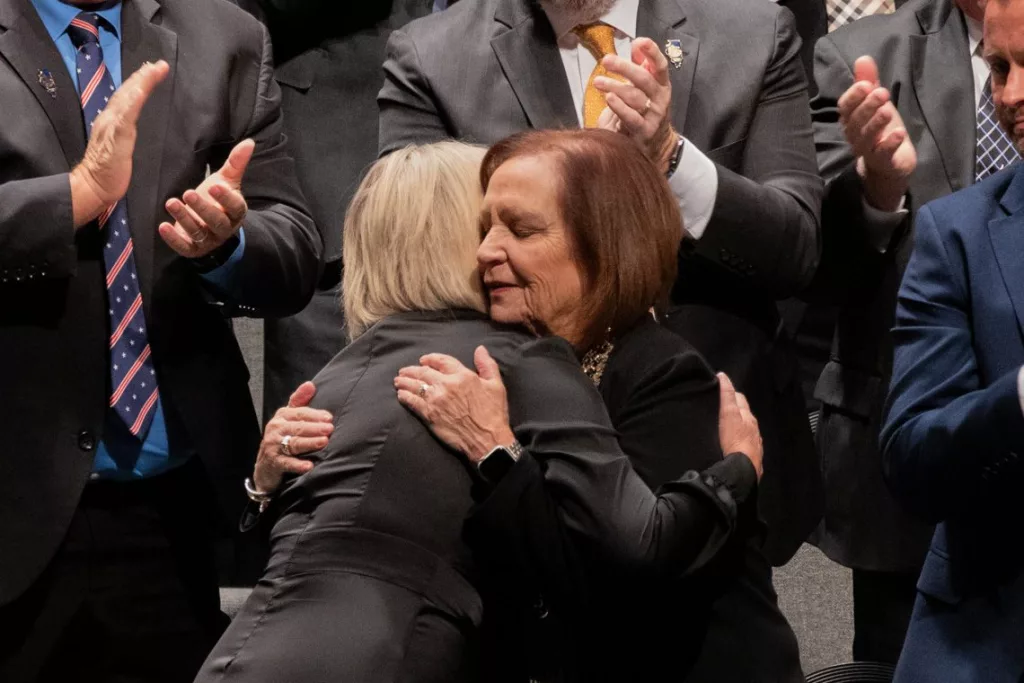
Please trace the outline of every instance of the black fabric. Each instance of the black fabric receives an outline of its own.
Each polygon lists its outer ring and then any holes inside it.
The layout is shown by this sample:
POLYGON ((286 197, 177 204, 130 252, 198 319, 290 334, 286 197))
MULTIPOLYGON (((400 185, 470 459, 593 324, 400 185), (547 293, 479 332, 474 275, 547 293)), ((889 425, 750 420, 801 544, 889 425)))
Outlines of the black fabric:
POLYGON ((852 573, 853 578, 854 628, 853 657, 855 661, 888 663, 895 666, 901 653, 917 594, 918 574, 882 572, 854 569, 852 573))
MULTIPOLYGON (((217 492, 225 523, 236 521, 245 499, 239 483, 251 470, 260 434, 247 385, 248 372, 224 312, 256 316, 289 314, 304 308, 317 282, 322 243, 305 208, 282 133, 279 90, 271 77, 271 50, 262 26, 229 2, 134 0, 123 5, 122 65, 128 75, 145 61, 168 60, 171 68, 167 80, 156 88, 139 123, 127 204, 149 340, 173 452, 196 452, 217 492), (189 262, 166 246, 154 227, 167 216, 163 202, 201 184, 208 167, 220 168, 234 145, 251 136, 257 147, 246 173, 244 190, 249 209, 245 222, 246 249, 233 274, 237 295, 218 300, 189 262)), ((49 68, 63 94, 76 92, 60 56, 29 0, 0 2, 0 84, 6 121, 0 133, 0 273, 0 431, 6 434, 6 457, 0 459, 0 605, 13 600, 36 581, 64 538, 90 473, 109 403, 109 330, 101 235, 93 224, 74 231, 68 173, 83 157, 84 131, 81 108, 73 96, 50 97, 36 82, 39 68, 49 68)))
POLYGON ((62 683, 72 680, 88 683, 189 683, 228 622, 220 610, 209 523, 213 508, 212 494, 197 460, 177 470, 144 482, 89 484, 53 560, 28 590, 13 602, 0 608, 0 679, 7 683, 62 683))

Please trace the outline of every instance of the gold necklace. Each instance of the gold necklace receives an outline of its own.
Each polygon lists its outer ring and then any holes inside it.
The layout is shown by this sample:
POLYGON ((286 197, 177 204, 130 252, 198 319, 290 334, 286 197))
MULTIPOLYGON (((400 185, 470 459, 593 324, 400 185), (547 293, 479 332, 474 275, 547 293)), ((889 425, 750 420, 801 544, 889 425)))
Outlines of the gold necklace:
POLYGON ((581 360, 582 371, 592 380, 595 386, 599 386, 609 358, 614 348, 612 341, 606 341, 601 344, 592 348, 586 352, 581 360))

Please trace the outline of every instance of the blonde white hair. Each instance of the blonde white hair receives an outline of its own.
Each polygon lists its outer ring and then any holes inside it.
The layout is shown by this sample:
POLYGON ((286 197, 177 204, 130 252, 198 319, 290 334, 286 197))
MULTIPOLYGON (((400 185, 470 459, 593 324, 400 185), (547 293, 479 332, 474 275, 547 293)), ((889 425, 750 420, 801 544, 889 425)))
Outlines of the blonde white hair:
POLYGON ((344 228, 344 262, 343 299, 349 335, 354 339, 380 319, 403 311, 425 311, 461 308, 486 312, 486 304, 474 256, 480 243, 479 216, 482 200, 479 170, 485 149, 452 141, 403 148, 374 163, 348 206, 344 228))

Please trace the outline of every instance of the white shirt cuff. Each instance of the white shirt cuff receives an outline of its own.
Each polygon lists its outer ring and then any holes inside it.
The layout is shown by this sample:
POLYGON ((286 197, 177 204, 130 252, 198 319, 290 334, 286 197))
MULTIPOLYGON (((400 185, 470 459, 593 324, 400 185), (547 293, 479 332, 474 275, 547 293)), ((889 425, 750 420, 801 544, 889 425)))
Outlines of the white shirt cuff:
POLYGON ((880 210, 870 205, 862 195, 862 203, 864 214, 869 220, 866 222, 869 242, 878 253, 883 254, 887 252, 893 233, 904 220, 908 212, 906 208, 906 195, 904 195, 898 208, 892 212, 880 210))
POLYGON ((716 164, 686 139, 679 164, 675 172, 668 180, 672 192, 678 199, 686 232, 695 240, 700 240, 710 220, 717 196, 718 178, 716 164))
POLYGON ((1024 367, 1023 365, 1018 373, 1017 383, 1018 395, 1019 401, 1021 405, 1022 412, 1024 412, 1024 367))

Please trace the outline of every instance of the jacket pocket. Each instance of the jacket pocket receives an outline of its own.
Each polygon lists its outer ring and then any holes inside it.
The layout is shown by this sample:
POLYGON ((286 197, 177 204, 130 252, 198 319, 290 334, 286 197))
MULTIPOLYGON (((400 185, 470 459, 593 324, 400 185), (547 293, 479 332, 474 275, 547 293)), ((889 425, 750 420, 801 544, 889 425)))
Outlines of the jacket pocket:
POLYGON ((823 403, 868 421, 880 406, 877 405, 882 399, 880 393, 882 386, 882 378, 878 375, 866 373, 846 366, 833 360, 826 365, 816 385, 814 396, 823 403))

